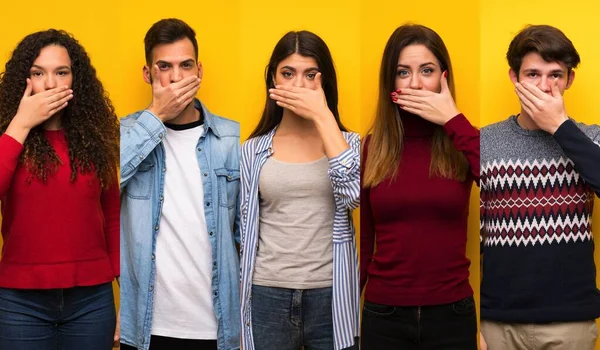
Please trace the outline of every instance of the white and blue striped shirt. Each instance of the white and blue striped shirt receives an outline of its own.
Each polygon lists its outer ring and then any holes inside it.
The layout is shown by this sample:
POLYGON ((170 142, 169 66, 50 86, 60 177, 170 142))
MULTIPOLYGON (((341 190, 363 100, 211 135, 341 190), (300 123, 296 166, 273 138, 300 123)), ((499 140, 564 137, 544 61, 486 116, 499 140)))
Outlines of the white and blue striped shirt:
MULTIPOLYGON (((359 206, 360 186, 360 141, 358 133, 343 132, 344 136, 350 147, 336 157, 329 159, 330 166, 328 174, 332 184, 336 204, 333 231, 333 281, 332 312, 335 350, 339 350, 353 346, 359 331, 359 309, 360 299, 358 261, 355 240, 355 233, 351 212, 359 206)), ((240 169, 241 173, 241 210, 242 214, 241 227, 241 300, 242 346, 243 350, 255 350, 252 331, 251 289, 259 235, 259 203, 258 186, 260 172, 268 157, 273 154, 272 144, 275 128, 267 134, 250 139, 242 145, 242 149, 240 169)))

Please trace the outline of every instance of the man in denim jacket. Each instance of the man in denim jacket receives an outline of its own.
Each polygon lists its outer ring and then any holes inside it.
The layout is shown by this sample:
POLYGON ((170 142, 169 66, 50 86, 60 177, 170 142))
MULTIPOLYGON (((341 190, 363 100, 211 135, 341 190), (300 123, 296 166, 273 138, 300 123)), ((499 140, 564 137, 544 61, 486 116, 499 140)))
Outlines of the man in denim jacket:
POLYGON ((231 350, 240 348, 239 261, 236 245, 239 241, 239 124, 212 114, 195 96, 202 77, 202 66, 198 59, 198 48, 194 31, 185 23, 176 19, 165 19, 154 24, 145 36, 146 63, 143 80, 152 85, 153 101, 147 109, 127 116, 121 120, 121 306, 120 314, 122 349, 156 350, 167 349, 208 349, 231 350))

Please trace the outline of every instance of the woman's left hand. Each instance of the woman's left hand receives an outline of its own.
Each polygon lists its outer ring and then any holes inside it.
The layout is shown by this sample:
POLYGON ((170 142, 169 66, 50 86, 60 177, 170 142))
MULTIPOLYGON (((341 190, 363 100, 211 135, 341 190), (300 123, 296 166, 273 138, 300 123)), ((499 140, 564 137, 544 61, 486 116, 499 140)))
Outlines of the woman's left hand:
POLYGON ((424 90, 419 90, 408 88, 402 88, 391 94, 392 101, 400 106, 403 110, 419 116, 431 122, 439 125, 443 125, 451 119, 460 113, 457 108, 449 89, 446 76, 447 70, 441 76, 440 81, 441 85, 441 89, 440 93, 424 90))
POLYGON ((277 105, 290 110, 297 115, 306 119, 314 121, 319 118, 323 118, 332 114, 328 107, 326 97, 321 85, 321 74, 320 72, 315 75, 315 89, 301 87, 281 85, 277 85, 274 89, 269 89, 269 97, 276 101, 277 105))
POLYGON ((120 309, 119 309, 116 320, 116 326, 113 341, 113 348, 121 349, 120 348, 120 309))

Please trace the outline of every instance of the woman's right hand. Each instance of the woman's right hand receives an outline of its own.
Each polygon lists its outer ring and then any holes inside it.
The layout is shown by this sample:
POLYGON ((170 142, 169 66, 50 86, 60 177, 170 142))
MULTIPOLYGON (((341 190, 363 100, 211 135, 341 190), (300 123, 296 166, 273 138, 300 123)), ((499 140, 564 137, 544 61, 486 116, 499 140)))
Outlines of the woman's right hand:
POLYGON ((16 114, 8 128, 6 133, 23 143, 29 131, 47 120, 52 116, 67 106, 68 102, 73 96, 73 91, 67 86, 58 87, 38 93, 32 95, 33 87, 30 79, 27 79, 27 86, 21 100, 16 114))

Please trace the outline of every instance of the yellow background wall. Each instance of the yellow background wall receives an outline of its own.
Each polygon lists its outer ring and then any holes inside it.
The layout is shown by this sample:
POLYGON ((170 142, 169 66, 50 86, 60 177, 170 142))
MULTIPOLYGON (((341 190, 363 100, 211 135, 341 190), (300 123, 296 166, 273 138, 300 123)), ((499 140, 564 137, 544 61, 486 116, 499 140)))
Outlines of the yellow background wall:
MULTIPOLYGON (((483 126, 506 119, 509 115, 520 113, 520 104, 508 75, 509 67, 505 58, 506 52, 513 37, 527 24, 549 24, 560 29, 571 39, 581 58, 581 63, 576 72, 575 81, 571 88, 565 92, 564 96, 568 114, 578 121, 590 124, 600 124, 600 100, 598 92, 598 81, 600 77, 600 49, 597 43, 600 29, 597 25, 600 7, 597 3, 590 1, 577 3, 581 6, 569 6, 562 0, 533 0, 524 2, 516 0, 493 0, 491 1, 482 1, 481 24, 481 125, 483 126)), ((597 240, 600 236, 600 201, 596 199, 593 229, 597 240)), ((600 266, 600 249, 595 249, 596 266, 600 266)), ((600 349, 599 343, 596 349, 600 349)))
MULTIPOLYGON (((475 126, 479 126, 480 71, 479 56, 479 0, 463 0, 460 24, 456 22, 458 13, 453 2, 435 0, 425 4, 418 1, 398 4, 391 10, 388 2, 363 1, 361 8, 361 83, 361 131, 363 136, 371 125, 376 108, 380 63, 387 40, 397 27, 407 22, 428 26, 441 36, 449 52, 454 72, 454 78, 458 108, 475 126)), ((467 249, 467 256, 471 261, 470 280, 478 306, 479 300, 480 269, 479 238, 479 188, 474 185, 472 190, 470 210, 467 249)))

